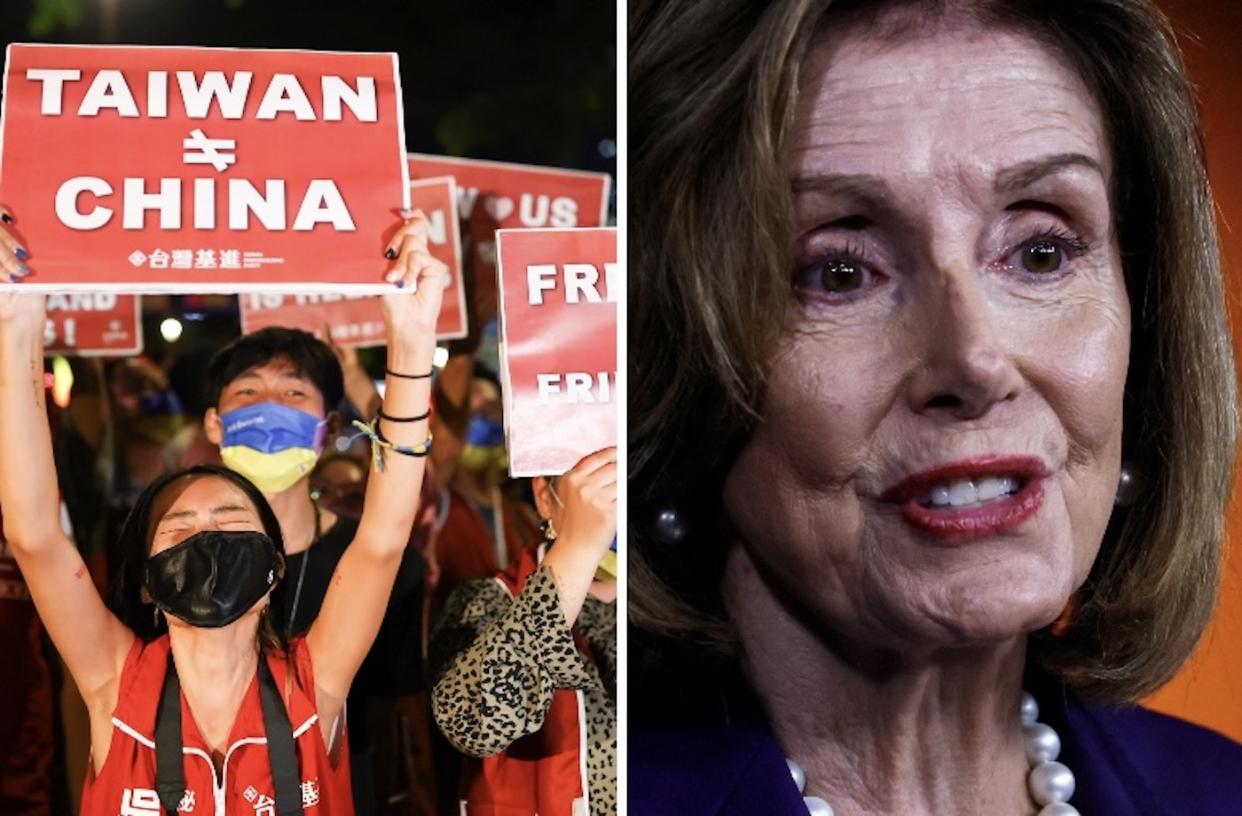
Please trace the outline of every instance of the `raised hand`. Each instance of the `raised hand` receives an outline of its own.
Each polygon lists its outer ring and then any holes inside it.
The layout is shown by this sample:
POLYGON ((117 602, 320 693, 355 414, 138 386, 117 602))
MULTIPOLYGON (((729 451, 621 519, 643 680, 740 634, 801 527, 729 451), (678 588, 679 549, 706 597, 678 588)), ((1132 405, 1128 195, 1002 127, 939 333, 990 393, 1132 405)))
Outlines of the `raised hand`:
POLYGON ((390 242, 385 254, 392 264, 384 277, 386 281, 396 284, 398 291, 383 295, 382 302, 391 340, 393 335, 413 331, 421 334, 429 330, 433 333, 444 291, 451 281, 448 266, 431 255, 428 246, 428 222, 421 210, 414 210, 390 242))

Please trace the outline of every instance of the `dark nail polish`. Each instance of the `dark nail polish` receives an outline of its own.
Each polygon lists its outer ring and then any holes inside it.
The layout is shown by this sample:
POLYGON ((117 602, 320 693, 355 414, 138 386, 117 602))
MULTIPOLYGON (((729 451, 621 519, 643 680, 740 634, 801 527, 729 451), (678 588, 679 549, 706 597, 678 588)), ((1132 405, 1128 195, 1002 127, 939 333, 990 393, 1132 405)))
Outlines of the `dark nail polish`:
POLYGON ((18 274, 23 277, 30 275, 30 270, 24 265, 19 265, 18 270, 18 274))
POLYGON ((391 260, 396 258, 396 251, 392 248, 388 248, 385 252, 385 257, 391 260))
POLYGON ((0 213, 0 220, 7 224, 13 221, 12 217, 7 213, 0 213))
POLYGON ((397 289, 398 288, 404 288, 405 284, 404 278, 396 282, 397 289))
POLYGON ((13 251, 18 260, 26 260, 29 256, 27 251, 23 248, 19 246, 13 251))

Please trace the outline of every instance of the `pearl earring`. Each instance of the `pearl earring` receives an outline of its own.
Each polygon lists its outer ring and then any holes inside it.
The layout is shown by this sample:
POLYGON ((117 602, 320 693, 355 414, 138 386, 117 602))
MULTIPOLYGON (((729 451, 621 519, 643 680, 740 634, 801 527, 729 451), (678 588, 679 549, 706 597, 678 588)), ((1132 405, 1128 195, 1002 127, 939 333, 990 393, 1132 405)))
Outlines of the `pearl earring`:
POLYGON ((1145 482, 1140 472, 1131 462, 1125 461, 1121 466, 1119 477, 1119 482, 1115 500, 1117 506, 1130 506, 1136 501, 1144 486, 1145 482))
POLYGON ((544 538, 547 542, 554 542, 557 538, 558 534, 554 527, 551 518, 541 520, 539 528, 544 538))
POLYGON ((674 545, 679 543, 687 537, 690 531, 688 522, 683 511, 672 505, 667 505, 657 509, 652 518, 652 531, 657 539, 667 545, 674 545))

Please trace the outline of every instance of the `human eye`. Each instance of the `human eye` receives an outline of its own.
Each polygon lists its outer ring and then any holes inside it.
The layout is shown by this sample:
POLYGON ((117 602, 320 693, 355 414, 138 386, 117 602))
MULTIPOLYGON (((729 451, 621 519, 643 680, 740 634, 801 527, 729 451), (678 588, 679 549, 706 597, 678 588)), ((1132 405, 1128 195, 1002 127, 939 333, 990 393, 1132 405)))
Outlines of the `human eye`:
POLYGON ((1036 233, 1011 250, 1000 263, 1003 268, 1033 279, 1058 279, 1070 273, 1069 266, 1072 260, 1086 254, 1090 248, 1086 241, 1076 234, 1064 229, 1050 228, 1036 233))
POLYGON ((820 253, 818 257, 808 262, 800 264, 795 275, 794 285, 808 296, 832 302, 845 302, 864 295, 870 290, 882 285, 886 279, 865 258, 860 248, 853 244, 848 244, 842 248, 820 253))

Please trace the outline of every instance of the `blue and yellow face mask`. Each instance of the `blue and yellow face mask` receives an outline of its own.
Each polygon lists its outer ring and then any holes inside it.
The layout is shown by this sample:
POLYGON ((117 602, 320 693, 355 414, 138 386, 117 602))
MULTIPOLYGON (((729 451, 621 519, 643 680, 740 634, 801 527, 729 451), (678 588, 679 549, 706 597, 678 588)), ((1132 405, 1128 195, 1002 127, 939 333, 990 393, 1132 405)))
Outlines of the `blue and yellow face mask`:
POLYGON ((272 495, 288 489, 312 470, 322 449, 328 419, 273 402, 260 402, 230 411, 220 416, 223 429, 221 456, 224 465, 248 478, 263 494, 272 495))
POLYGON ((502 471, 508 467, 508 456, 505 447, 504 427, 501 421, 490 418, 481 413, 471 416, 464 435, 464 446, 459 458, 460 467, 473 471, 491 472, 502 471))

